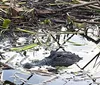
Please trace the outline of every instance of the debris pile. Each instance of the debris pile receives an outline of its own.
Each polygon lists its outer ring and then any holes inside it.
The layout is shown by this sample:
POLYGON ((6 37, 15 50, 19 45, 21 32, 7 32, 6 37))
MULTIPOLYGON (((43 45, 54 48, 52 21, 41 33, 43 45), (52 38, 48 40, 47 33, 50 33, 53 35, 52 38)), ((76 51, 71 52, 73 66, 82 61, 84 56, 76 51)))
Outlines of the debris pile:
MULTIPOLYGON (((70 41, 70 39, 77 35, 84 37, 88 40, 94 42, 95 44, 99 44, 100 40, 100 1, 98 0, 88 1, 90 0, 1 0, 0 3, 0 42, 0 68, 1 79, 0 83, 5 84, 10 84, 12 85, 17 84, 21 85, 33 83, 31 80, 31 77, 33 81, 35 77, 36 78, 40 79, 40 83, 36 81, 36 84, 41 83, 40 84, 45 84, 52 81, 52 80, 57 79, 59 78, 61 82, 60 83, 58 84, 62 85, 69 83, 70 84, 71 83, 67 81, 73 80, 77 81, 78 80, 82 82, 81 80, 92 80, 87 84, 90 85, 94 83, 95 82, 96 84, 96 82, 95 78, 99 79, 100 77, 94 77, 90 75, 89 74, 89 73, 84 71, 85 68, 95 59, 96 59, 95 64, 96 66, 100 53, 99 51, 97 55, 96 55, 82 68, 77 64, 82 58, 72 52, 67 52, 65 47, 67 47, 66 43, 70 43, 74 45, 75 46, 80 46, 84 45, 70 41), (76 74, 70 73, 71 77, 62 78, 63 74, 63 73, 59 73, 57 71, 56 66, 69 66, 74 64, 78 65, 76 66, 82 71, 77 73, 78 74, 82 73, 81 74, 81 79, 79 75, 80 80, 75 78, 77 78, 76 74), (51 51, 50 55, 50 56, 44 58, 38 61, 34 61, 33 56, 33 54, 41 49, 41 47, 47 51, 51 51), (32 54, 31 56, 27 55, 28 51, 29 52, 31 48, 32 54), (54 76, 52 77, 54 78, 49 79, 50 77, 44 77, 44 75, 54 76), (52 66, 54 67, 45 67, 42 68, 43 65, 52 66), (6 77, 4 76, 8 74, 9 74, 10 78, 6 77), (16 54, 12 56, 9 54, 12 54, 14 53, 16 54), (48 81, 43 81, 47 78, 48 78, 48 81), (60 49, 64 51, 57 51, 60 49), (52 51, 52 50, 56 49, 56 51, 52 51), (24 39, 22 40, 20 42, 20 39, 24 39), (11 73, 13 75, 10 75, 10 71, 11 73), (61 83, 63 80, 63 84, 61 84, 61 83)), ((68 74, 66 71, 64 74, 68 74)), ((56 84, 52 84, 50 85, 54 85, 56 84)))

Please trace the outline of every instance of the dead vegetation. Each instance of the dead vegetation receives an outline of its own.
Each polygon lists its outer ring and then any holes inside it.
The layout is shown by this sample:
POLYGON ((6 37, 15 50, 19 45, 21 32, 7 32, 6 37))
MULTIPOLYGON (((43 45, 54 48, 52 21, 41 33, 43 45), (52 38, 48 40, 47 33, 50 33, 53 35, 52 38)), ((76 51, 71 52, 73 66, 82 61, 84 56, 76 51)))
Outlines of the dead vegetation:
MULTIPOLYGON (((44 46, 46 50, 47 49, 51 46, 52 42, 56 42, 58 46, 59 47, 55 50, 63 49, 61 50, 66 51, 64 48, 64 44, 72 38, 73 36, 78 34, 84 37, 88 40, 93 42, 97 45, 100 41, 100 1, 98 0, 54 0, 0 0, 0 38, 1 40, 6 37, 10 39, 10 43, 13 45, 9 48, 3 48, 7 51, 16 51, 20 53, 21 52, 22 55, 26 56, 25 53, 22 53, 23 51, 25 52, 25 50, 33 48, 37 46, 37 45, 44 46), (21 47, 21 45, 17 46, 19 47, 16 46, 17 40, 20 37, 24 36, 29 37, 30 35, 33 40, 31 43, 29 42, 21 47), (60 42, 59 43, 61 33, 66 35, 63 37, 69 37, 66 39, 64 38, 62 45, 60 42), (65 27, 65 30, 62 31, 62 27, 65 27), (92 32, 88 32, 91 28, 92 32), (88 34, 91 33, 91 35, 88 34), (53 41, 51 39, 52 37, 53 41), (68 35, 71 34, 70 36, 68 35), (96 30, 96 34, 95 32, 96 30), (46 37, 46 41, 45 39, 46 37)), ((12 60, 15 56, 13 56, 6 61, 6 63, 0 62, 1 66, 4 69, 16 69, 7 64, 5 64, 12 60)), ((88 66, 94 59, 98 59, 99 54, 100 56, 100 51, 96 56, 87 63, 84 67, 80 68, 80 70, 84 70, 84 68, 88 66)), ((24 81, 23 79, 23 83, 20 85, 23 85, 34 75, 32 74, 24 81)), ((2 60, 5 57, 1 55, 3 54, 1 51, 0 55, 2 60)), ((40 69, 38 73, 42 73, 40 69)), ((78 46, 81 44, 77 44, 73 43, 78 46)), ((58 78, 57 76, 53 78, 58 78)), ((13 85, 15 84, 11 84, 11 83, 9 84, 13 85)), ((47 73, 47 70, 46 72, 43 73, 47 73)), ((87 76, 91 77, 90 75, 87 76)), ((50 82, 52 80, 51 78, 50 82)), ((48 82, 48 81, 49 80, 45 81, 48 82)), ((95 82, 94 79, 93 82, 95 82)), ((8 81, 6 82, 9 83, 8 81)))

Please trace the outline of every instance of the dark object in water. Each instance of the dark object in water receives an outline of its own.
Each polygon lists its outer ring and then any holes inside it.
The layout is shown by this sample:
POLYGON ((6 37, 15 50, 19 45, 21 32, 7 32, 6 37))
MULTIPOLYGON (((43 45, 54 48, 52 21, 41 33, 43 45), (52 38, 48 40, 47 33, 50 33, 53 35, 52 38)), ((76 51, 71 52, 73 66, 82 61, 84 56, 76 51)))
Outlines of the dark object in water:
POLYGON ((67 67, 71 65, 77 63, 75 62, 79 62, 82 58, 81 58, 77 55, 74 53, 69 52, 57 51, 59 52, 55 51, 51 51, 50 56, 47 57, 42 60, 39 61, 34 63, 27 63, 23 65, 23 67, 29 69, 33 67, 34 66, 41 66, 46 65, 55 67, 56 66, 66 66, 67 67))
POLYGON ((7 80, 5 81, 4 81, 3 85, 17 85, 7 80))

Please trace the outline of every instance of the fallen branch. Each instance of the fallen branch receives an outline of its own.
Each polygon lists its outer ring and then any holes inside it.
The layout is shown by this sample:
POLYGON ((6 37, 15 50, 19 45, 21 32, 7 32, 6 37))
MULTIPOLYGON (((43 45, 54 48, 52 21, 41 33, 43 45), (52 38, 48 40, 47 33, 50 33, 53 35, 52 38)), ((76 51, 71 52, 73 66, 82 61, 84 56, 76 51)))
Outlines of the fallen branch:
POLYGON ((94 24, 100 24, 100 22, 96 22, 86 21, 77 20, 73 20, 74 22, 83 23, 94 24))
POLYGON ((89 7, 100 10, 100 7, 92 5, 89 5, 89 7))
MULTIPOLYGON (((89 7, 100 10, 100 7, 92 5, 89 5, 89 7)), ((83 3, 88 3, 85 1, 77 1, 82 4, 83 3)), ((99 3, 99 1, 96 2, 99 3)))
POLYGON ((81 4, 83 3, 75 5, 65 8, 58 10, 56 11, 62 11, 71 9, 79 7, 88 6, 89 5, 98 3, 98 1, 91 1, 93 2, 88 2, 81 4))

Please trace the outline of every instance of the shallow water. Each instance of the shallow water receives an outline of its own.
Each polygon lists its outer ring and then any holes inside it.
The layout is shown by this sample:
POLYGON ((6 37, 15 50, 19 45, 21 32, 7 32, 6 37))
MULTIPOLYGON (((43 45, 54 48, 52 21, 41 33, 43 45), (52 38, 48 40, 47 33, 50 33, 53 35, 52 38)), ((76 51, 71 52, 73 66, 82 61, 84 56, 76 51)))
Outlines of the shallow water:
MULTIPOLYGON (((27 81, 25 85, 29 85, 27 83, 35 84, 40 85, 38 84, 42 85, 44 81, 48 80, 53 77, 58 77, 57 78, 52 80, 48 82, 46 82, 46 85, 81 85, 79 84, 84 85, 88 85, 92 83, 92 85, 97 85, 95 84, 94 84, 92 80, 87 75, 87 72, 89 72, 88 74, 90 75, 94 75, 91 77, 95 78, 93 77, 99 77, 99 72, 100 67, 94 68, 93 67, 95 61, 94 61, 88 65, 81 74, 82 74, 84 75, 76 76, 76 73, 78 75, 81 73, 77 71, 80 71, 80 68, 75 65, 75 64, 65 69, 63 69, 59 72, 61 72, 64 74, 58 74, 52 75, 52 77, 50 76, 43 76, 38 74, 34 74, 32 78, 27 81), (75 74, 72 74, 72 72, 75 73, 75 74), (63 73, 64 71, 65 73, 63 73), (84 73, 85 71, 86 73, 84 73)), ((14 79, 11 77, 17 72, 15 71, 21 72, 23 69, 21 65, 27 62, 32 62, 32 60, 36 59, 40 59, 40 60, 49 55, 50 53, 50 51, 46 50, 42 47, 40 47, 38 51, 28 50, 27 52, 27 56, 21 56, 21 53, 17 52, 9 52, 9 51, 4 53, 3 55, 7 57, 4 58, 7 60, 0 60, 5 63, 6 62, 11 66, 15 68, 17 70, 4 70, 2 74, 2 80, 5 81, 3 80, 8 80, 14 82, 14 79), (10 57, 13 57, 12 60, 9 60, 10 57), (28 58, 25 58, 26 57, 28 58)), ((80 46, 76 46, 75 44, 69 42, 65 42, 67 43, 63 45, 66 51, 69 51, 78 55, 81 57, 83 57, 83 61, 82 59, 81 61, 77 63, 81 68, 95 56, 99 51, 99 47, 97 45, 90 41, 88 41, 80 36, 78 35, 76 35, 69 40, 72 41, 76 43, 80 44, 80 46)), ((23 72, 26 72, 24 71, 20 74, 16 74, 18 75, 22 78, 27 79, 27 78, 29 75, 30 74, 26 73, 23 72), (23 75, 22 73, 23 73, 24 73, 23 75)), ((16 84, 22 83, 19 78, 15 78, 16 84)), ((7 47, 7 46, 10 47, 9 42, 5 42, 5 41, 3 42, 8 43, 4 45, 7 47)), ((1 47, 5 44, 1 43, 0 45, 1 47)), ((52 48, 52 49, 56 49, 54 48, 56 47, 52 48)), ((3 51, 1 48, 0 50, 3 51)), ((98 78, 98 82, 99 80, 99 78, 98 78)), ((99 63, 99 58, 98 61, 99 63)), ((20 41, 21 43, 21 40, 20 41)))

